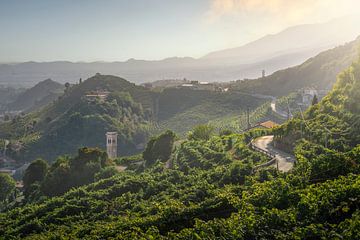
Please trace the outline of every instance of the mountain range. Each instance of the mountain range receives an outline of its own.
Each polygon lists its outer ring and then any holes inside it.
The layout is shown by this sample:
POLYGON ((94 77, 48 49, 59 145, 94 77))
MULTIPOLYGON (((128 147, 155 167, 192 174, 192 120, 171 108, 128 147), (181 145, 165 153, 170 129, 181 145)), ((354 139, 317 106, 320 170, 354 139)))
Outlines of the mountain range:
POLYGON ((208 81, 229 81, 247 78, 255 78, 261 75, 263 69, 269 74, 281 69, 299 64, 322 51, 353 40, 360 34, 360 30, 356 27, 360 24, 360 16, 348 16, 323 23, 301 25, 292 27, 273 35, 269 35, 240 47, 216 51, 197 59, 189 57, 176 57, 153 61, 130 59, 124 62, 93 62, 89 63, 60 61, 52 62, 29 62, 0 65, 0 84, 18 86, 33 86, 41 79, 50 78, 62 83, 69 82, 76 82, 81 78, 85 79, 97 73, 116 75, 135 83, 140 83, 165 79, 190 79, 208 81))

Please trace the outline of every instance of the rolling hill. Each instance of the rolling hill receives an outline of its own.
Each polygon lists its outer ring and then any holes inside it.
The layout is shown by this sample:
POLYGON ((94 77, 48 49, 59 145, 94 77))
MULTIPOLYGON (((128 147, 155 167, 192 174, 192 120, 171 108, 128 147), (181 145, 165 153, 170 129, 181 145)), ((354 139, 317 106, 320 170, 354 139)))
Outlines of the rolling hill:
POLYGON ((252 111, 263 104, 265 100, 239 93, 222 93, 213 91, 172 88, 159 92, 152 91, 115 76, 97 74, 79 84, 72 85, 65 89, 63 94, 54 101, 36 112, 32 112, 24 116, 19 116, 13 120, 0 124, 0 138, 12 140, 8 153, 15 159, 27 161, 41 157, 52 162, 58 155, 69 154, 74 154, 78 148, 84 146, 105 148, 104 138, 107 131, 117 131, 119 135, 119 155, 126 155, 141 151, 149 136, 170 128, 180 134, 184 134, 198 124, 205 124, 211 120, 226 117, 235 117, 245 111, 249 107, 252 111), (108 95, 103 99, 94 95, 102 93, 108 95))
POLYGON ((63 85, 50 79, 45 80, 38 83, 33 87, 25 91, 21 94, 12 102, 8 104, 7 108, 11 111, 20 111, 27 112, 37 110, 42 107, 53 101, 62 95, 64 89, 63 85))
POLYGON ((252 80, 237 81, 236 83, 232 84, 232 88, 244 92, 262 94, 276 96, 285 96, 292 92, 308 87, 313 87, 320 90, 330 90, 336 81, 336 77, 339 72, 349 66, 350 66, 353 61, 356 60, 359 53, 360 37, 359 37, 354 41, 323 52, 309 59, 300 65, 286 69, 278 71, 266 77, 252 80))

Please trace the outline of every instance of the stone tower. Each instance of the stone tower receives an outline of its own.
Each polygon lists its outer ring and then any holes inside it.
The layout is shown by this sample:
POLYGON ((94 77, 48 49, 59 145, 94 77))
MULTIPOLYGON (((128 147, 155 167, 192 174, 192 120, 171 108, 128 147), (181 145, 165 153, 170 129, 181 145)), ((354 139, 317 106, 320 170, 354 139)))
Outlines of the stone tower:
POLYGON ((117 132, 107 132, 106 135, 106 141, 107 153, 109 158, 114 159, 117 157, 117 136, 118 136, 117 132))

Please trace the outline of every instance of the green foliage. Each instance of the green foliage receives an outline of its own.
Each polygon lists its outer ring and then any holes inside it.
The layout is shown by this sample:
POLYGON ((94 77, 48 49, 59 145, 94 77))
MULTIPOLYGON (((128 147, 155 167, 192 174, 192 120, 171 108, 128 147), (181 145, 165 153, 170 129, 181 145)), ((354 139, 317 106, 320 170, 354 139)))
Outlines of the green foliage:
POLYGON ((152 108, 153 101, 151 92, 117 77, 97 75, 85 81, 81 84, 77 85, 68 86, 65 94, 55 101, 39 111, 30 113, 11 122, 7 122, 0 124, 0 138, 10 139, 12 143, 21 141, 23 148, 16 150, 9 149, 8 154, 18 160, 26 160, 40 158, 46 159, 53 162, 57 156, 68 154, 76 154, 77 149, 84 146, 105 148, 105 133, 108 131, 117 131, 119 134, 119 155, 126 155, 138 152, 137 145, 145 143, 153 125, 150 121, 152 117, 150 113, 152 108), (104 90, 110 92, 108 98, 103 101, 99 99, 89 99, 85 96, 95 90, 104 90), (31 124, 36 120, 36 125, 31 124))
POLYGON ((297 116, 275 132, 276 137, 279 142, 285 144, 289 142, 295 143, 299 139, 303 138, 313 143, 321 145, 328 148, 343 152, 349 151, 360 142, 360 112, 358 108, 358 103, 360 99, 359 88, 360 90, 360 66, 359 62, 354 62, 351 67, 340 74, 333 90, 318 104, 314 105, 304 113, 304 120, 301 116, 297 116))
POLYGON ((312 100, 312 105, 314 105, 318 104, 318 100, 317 95, 314 95, 313 99, 312 100))
MULTIPOLYGON (((222 93, 210 91, 205 91, 186 89, 182 89, 170 88, 172 89, 167 89, 160 93, 158 99, 158 119, 160 130, 162 131, 169 129, 184 137, 187 132, 192 130, 196 126, 210 123, 212 125, 216 124, 216 128, 219 129, 223 127, 238 130, 238 128, 228 127, 229 119, 233 119, 238 122, 239 114, 242 118, 248 107, 253 111, 263 104, 266 100, 249 95, 237 92, 232 92, 222 93)), ((230 125, 240 126, 240 130, 243 125, 238 123, 230 125)), ((251 119, 257 120, 254 115, 251 119)))
POLYGON ((360 178, 359 173, 360 145, 358 119, 359 109, 355 103, 359 102, 358 87, 360 68, 359 64, 354 64, 352 68, 340 75, 338 84, 331 93, 319 103, 313 106, 301 117, 296 118, 273 130, 255 130, 241 134, 223 134, 219 136, 193 138, 173 143, 176 135, 169 131, 150 140, 144 154, 117 160, 119 164, 139 162, 144 158, 147 162, 146 167, 137 171, 125 171, 114 174, 114 169, 106 168, 107 164, 103 154, 97 150, 82 149, 77 158, 59 158, 50 168, 42 187, 57 190, 64 187, 57 195, 34 203, 28 203, 20 207, 15 207, 0 215, 0 236, 6 239, 62 239, 266 239, 358 239, 360 235, 359 229, 360 213, 360 178), (278 172, 272 167, 258 169, 254 167, 268 160, 265 155, 253 151, 248 144, 252 138, 265 134, 275 134, 278 143, 292 140, 297 161, 293 170, 287 173, 278 172), (325 147, 322 129, 326 127, 330 132, 338 132, 328 137, 329 142, 325 147), (82 176, 87 176, 87 183, 82 176), (99 170, 95 175, 93 169, 99 170), (95 177, 98 181, 91 183, 95 177), (304 132, 300 132, 302 124, 304 132), (83 185, 75 183, 74 179, 83 185))
POLYGON ((8 200, 8 199, 14 191, 15 189, 15 182, 12 177, 11 178, 8 174, 0 173, 0 202, 4 202, 8 200))
POLYGON ((323 180, 336 178, 340 175, 346 175, 350 173, 359 173, 360 169, 359 165, 360 163, 360 159, 358 156, 359 147, 355 148, 348 152, 344 153, 329 149, 322 146, 305 141, 297 145, 295 152, 297 156, 298 161, 295 170, 300 174, 307 177, 311 182, 323 181, 323 180))
POLYGON ((48 166, 47 162, 41 159, 39 159, 32 162, 25 171, 23 178, 24 190, 25 196, 29 196, 31 193, 31 185, 38 182, 42 182, 44 179, 46 175, 48 170, 48 166))
MULTIPOLYGON (((26 205, 21 208, 16 208, 0 216, 0 234, 5 237, 12 236, 19 238, 48 238, 59 236, 77 239, 94 237, 105 239, 118 237, 123 238, 185 239, 207 237, 211 239, 217 238, 234 239, 270 239, 275 237, 285 239, 302 239, 308 236, 315 238, 330 238, 331 234, 346 236, 357 236, 356 223, 359 215, 357 207, 360 203, 358 198, 360 177, 344 172, 344 177, 315 185, 307 184, 303 172, 286 175, 279 174, 273 169, 263 169, 255 174, 252 168, 253 164, 260 164, 262 157, 247 147, 246 141, 247 137, 243 135, 234 134, 222 136, 215 136, 207 141, 187 140, 176 148, 174 155, 174 170, 165 169, 157 164, 141 173, 125 172, 114 174, 114 168, 105 168, 96 175, 98 182, 71 190, 59 197, 49 198, 42 203, 26 205), (67 224, 70 220, 71 226, 67 224)), ((78 157, 73 158, 71 166, 68 158, 61 158, 50 168, 50 172, 65 170, 71 172, 70 166, 76 167, 77 172, 97 157, 99 164, 102 154, 82 149, 78 157)), ((50 188, 57 188, 67 183, 68 175, 57 178, 62 183, 50 188)), ((360 151, 357 147, 348 157, 355 160, 359 155, 360 151)), ((248 136, 257 136, 261 131, 253 131, 248 136)), ((310 155, 314 150, 308 150, 310 155)), ((334 161, 337 156, 334 151, 334 161)))
POLYGON ((167 161, 170 157, 173 147, 174 142, 176 137, 175 133, 169 130, 157 136, 152 138, 151 138, 146 147, 143 153, 143 159, 144 159, 147 166, 151 166, 152 165, 158 160, 162 162, 167 161))
POLYGON ((210 125, 199 125, 195 127, 194 128, 190 133, 189 131, 188 138, 190 140, 205 140, 205 141, 209 140, 214 133, 214 127, 210 125))
POLYGON ((96 174, 101 174, 97 176, 100 178, 102 174, 109 174, 109 172, 105 173, 101 171, 105 168, 110 165, 108 158, 106 153, 98 149, 86 148, 82 148, 78 150, 78 155, 72 158, 66 157, 62 157, 58 158, 56 162, 50 167, 49 171, 46 176, 41 185, 41 188, 44 194, 48 196, 55 196, 60 195, 64 193, 73 187, 75 187, 87 184, 94 182, 96 174))
POLYGON ((118 172, 114 166, 110 166, 106 167, 102 169, 97 173, 95 175, 95 181, 100 181, 98 180, 109 178, 116 175, 118 172))

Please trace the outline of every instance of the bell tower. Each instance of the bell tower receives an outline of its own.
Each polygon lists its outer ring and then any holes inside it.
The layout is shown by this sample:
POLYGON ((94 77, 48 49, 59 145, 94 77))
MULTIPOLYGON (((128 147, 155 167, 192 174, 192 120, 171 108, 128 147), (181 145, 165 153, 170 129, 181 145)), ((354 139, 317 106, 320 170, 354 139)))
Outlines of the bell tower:
POLYGON ((106 143, 107 153, 109 158, 113 159, 117 157, 117 136, 118 136, 117 132, 107 132, 106 135, 106 143))

